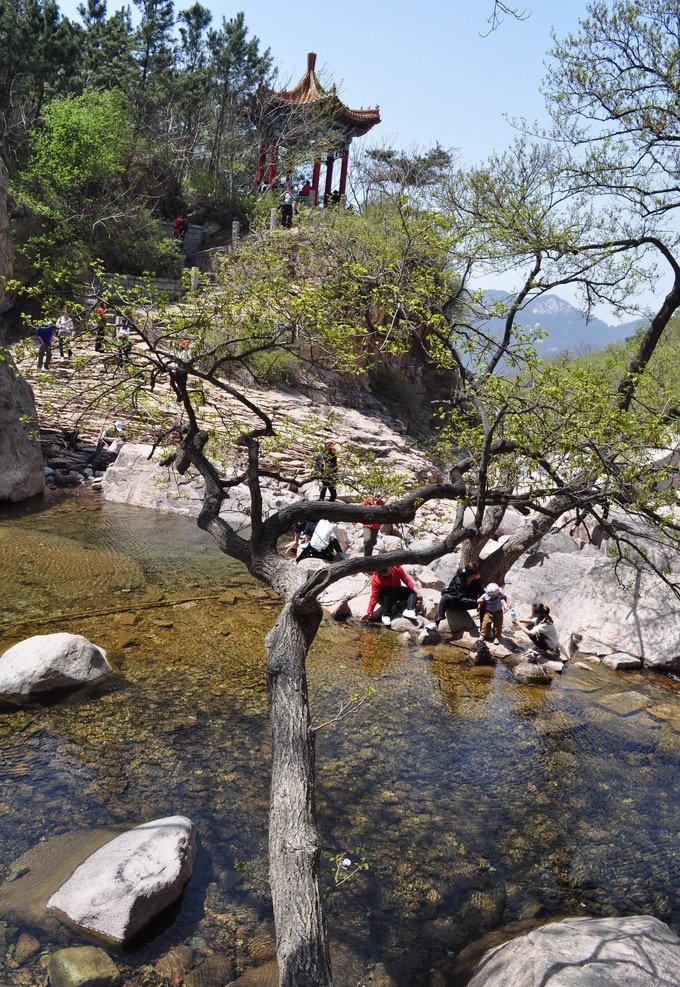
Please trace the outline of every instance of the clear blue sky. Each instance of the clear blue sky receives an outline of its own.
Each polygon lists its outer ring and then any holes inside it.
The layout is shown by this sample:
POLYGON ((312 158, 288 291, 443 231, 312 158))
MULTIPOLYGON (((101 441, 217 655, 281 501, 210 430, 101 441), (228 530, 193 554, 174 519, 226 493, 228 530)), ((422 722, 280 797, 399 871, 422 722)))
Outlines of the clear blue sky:
MULTIPOLYGON (((540 0, 525 8, 529 17, 521 23, 508 16, 494 33, 483 38, 492 8, 491 0, 408 0, 345 0, 345 4, 330 4, 325 0, 305 8, 264 0, 242 4, 249 29, 271 50, 284 82, 295 84, 305 70, 307 51, 315 51, 322 78, 335 80, 342 100, 352 108, 380 105, 382 121, 363 141, 409 148, 415 144, 422 149, 436 143, 459 150, 462 164, 474 164, 510 144, 514 134, 504 116, 534 118, 545 113, 539 89, 544 72, 543 62, 550 46, 553 27, 561 38, 578 29, 579 18, 586 16, 586 0, 563 0, 555 4, 540 0)), ((218 19, 231 12, 215 0, 206 4, 218 19)))

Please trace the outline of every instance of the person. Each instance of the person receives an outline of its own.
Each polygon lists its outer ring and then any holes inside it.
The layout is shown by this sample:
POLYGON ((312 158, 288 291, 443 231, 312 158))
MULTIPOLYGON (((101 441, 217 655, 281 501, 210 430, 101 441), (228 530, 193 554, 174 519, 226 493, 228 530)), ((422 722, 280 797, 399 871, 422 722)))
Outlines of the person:
POLYGON ((309 541, 297 557, 296 562, 309 558, 316 558, 332 562, 338 557, 345 557, 337 537, 337 528, 334 522, 322 519, 317 522, 310 536, 309 541))
POLYGON ((37 365, 38 369, 42 369, 44 364, 44 369, 48 370, 50 365, 52 350, 52 340, 55 328, 54 323, 45 323, 40 324, 36 330, 36 337, 38 344, 38 350, 37 365))
POLYGON ((481 636, 483 640, 493 640, 493 644, 501 644, 504 610, 509 603, 508 598, 501 588, 497 583, 492 582, 487 585, 483 594, 478 598, 477 603, 482 617, 481 624, 481 636))
POLYGON ((292 228, 293 210, 295 198, 295 194, 292 187, 288 185, 285 190, 283 196, 283 202, 281 206, 282 222, 282 226, 285 228, 292 228))
MULTIPOLYGON (((363 523, 363 553, 364 557, 371 557, 377 542, 378 534, 381 527, 380 523, 363 523)), ((362 502, 364 506, 381 506, 385 505, 385 500, 381 498, 374 499, 373 497, 369 496, 362 502)))
MULTIPOLYGON (((484 591, 478 564, 472 562, 458 569, 449 586, 442 595, 439 602, 435 623, 437 624, 447 617, 449 611, 465 612, 477 608, 477 601, 484 591)), ((454 629, 450 619, 449 624, 452 630, 454 629)))
POLYGON ((177 361, 177 368, 174 373, 177 395, 177 402, 180 403, 185 392, 188 379, 188 367, 190 359, 190 341, 185 339, 180 341, 178 350, 177 361))
POLYGON ((60 315, 56 322, 57 338, 59 349, 60 357, 64 359, 64 349, 65 347, 69 360, 72 356, 72 348, 71 341, 74 329, 73 320, 65 309, 60 315))
POLYGON ((188 228, 188 222, 185 216, 181 215, 174 220, 172 231, 173 239, 183 246, 188 228))
POLYGON ((104 343, 106 336, 108 316, 106 304, 102 301, 98 307, 95 314, 96 329, 95 334, 95 351, 100 352, 104 350, 104 343))
POLYGON ((405 618, 416 619, 416 607, 422 604, 422 596, 418 591, 413 580, 401 566, 385 566, 373 573, 371 580, 371 594, 366 613, 360 618, 362 623, 368 621, 373 617, 376 606, 380 607, 379 616, 385 626, 390 626, 393 618, 399 610, 399 604, 405 601, 406 605, 402 612, 405 618))
POLYGON ((318 522, 316 521, 305 521, 299 520, 294 522, 294 537, 293 541, 287 548, 287 550, 296 554, 301 544, 305 545, 309 542, 318 522))
POLYGON ((318 455, 315 460, 314 467, 321 481, 319 500, 325 500, 327 490, 330 502, 335 501, 337 494, 336 488, 338 477, 337 445, 333 442, 329 442, 326 446, 324 452, 318 455))
POLYGON ((116 339, 119 357, 121 364, 127 362, 132 348, 132 342, 128 320, 123 317, 116 330, 116 339))
POLYGON ((340 192, 336 188, 331 194, 331 205, 335 206, 340 204, 341 200, 341 196, 340 192))
POLYGON ((531 639, 533 646, 532 650, 537 656, 559 658, 559 645, 557 631, 551 616, 549 606, 542 603, 532 603, 531 618, 512 618, 512 624, 517 627, 531 639))
MULTIPOLYGON (((93 453, 87 459, 85 463, 85 468, 92 467, 100 453, 105 447, 111 451, 112 444, 122 439, 124 443, 124 427, 121 421, 116 421, 113 425, 105 426, 100 435, 93 453)), ((120 446, 116 443, 115 452, 119 452, 120 446)))
POLYGON ((308 178, 301 188, 299 194, 300 197, 306 200, 308 199, 310 195, 312 190, 312 186, 308 178))

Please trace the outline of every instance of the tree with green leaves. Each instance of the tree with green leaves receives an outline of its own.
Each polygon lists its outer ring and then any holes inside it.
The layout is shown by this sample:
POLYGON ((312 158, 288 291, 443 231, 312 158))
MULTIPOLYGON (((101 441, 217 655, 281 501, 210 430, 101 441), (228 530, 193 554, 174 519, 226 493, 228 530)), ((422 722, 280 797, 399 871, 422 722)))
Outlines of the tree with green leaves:
POLYGON ((610 211, 613 222, 608 248, 612 254, 631 256, 652 285, 656 280, 655 264, 663 264, 672 285, 649 323, 649 328, 619 386, 621 408, 628 409, 634 402, 636 383, 646 367, 670 319, 680 304, 680 238, 674 218, 680 205, 676 180, 680 163, 677 137, 678 115, 677 97, 678 5, 660 0, 615 0, 610 5, 599 1, 591 4, 578 32, 555 42, 545 89, 555 125, 550 136, 571 149, 571 186, 586 191, 594 205, 610 211))
POLYGON ((50 269, 64 268, 74 271, 100 257, 108 267, 120 254, 127 254, 128 273, 178 273, 180 265, 176 251, 148 211, 141 178, 135 186, 134 135, 129 109, 119 92, 88 90, 80 95, 53 100, 44 110, 42 126, 32 133, 29 151, 11 186, 16 211, 21 208, 33 231, 23 244, 18 272, 23 279, 34 282, 36 269, 50 259, 50 269))
MULTIPOLYGON (((517 326, 518 306, 497 339, 463 316, 458 296, 461 276, 450 261, 474 233, 458 216, 414 208, 400 195, 359 215, 331 209, 309 227, 254 235, 225 255, 207 291, 198 286, 171 303, 151 293, 130 295, 120 283, 103 287, 134 325, 134 351, 104 388, 130 419, 135 409, 158 436, 180 434, 179 445, 166 450, 166 459, 180 475, 201 477, 205 494, 198 522, 226 552, 279 594, 283 608, 265 642, 273 746, 270 818, 270 879, 276 926, 281 987, 304 984, 325 987, 332 984, 319 873, 321 839, 315 824, 314 727, 307 691, 305 658, 321 621, 320 593, 340 579, 390 564, 427 563, 453 551, 477 555, 510 505, 527 513, 526 523, 483 563, 484 578, 501 580, 508 568, 569 510, 580 509, 601 517, 605 505, 655 524, 677 541, 680 533, 664 515, 673 495, 660 490, 650 466, 653 450, 665 442, 668 424, 662 400, 643 416, 620 407, 615 386, 601 372, 576 365, 542 364, 532 351, 530 334, 517 326), (443 406, 437 449, 443 480, 408 489, 386 506, 302 501, 268 511, 262 485, 273 480, 290 485, 301 480, 283 471, 279 454, 299 426, 267 410, 267 394, 256 387, 264 359, 295 359, 310 374, 364 374, 386 357, 415 352, 441 366, 452 380, 451 404, 443 406), (425 504, 446 500, 456 502, 455 520, 443 540, 375 558, 353 558, 331 565, 297 565, 279 552, 279 542, 296 520, 327 518, 335 522, 411 523, 425 504), (229 492, 242 484, 248 491, 251 534, 245 538, 221 513, 229 492), (176 401, 174 407, 157 403, 160 380, 168 380, 176 401)), ((520 235, 500 216, 496 241, 520 235)), ((559 243, 557 213, 547 227, 559 243)))

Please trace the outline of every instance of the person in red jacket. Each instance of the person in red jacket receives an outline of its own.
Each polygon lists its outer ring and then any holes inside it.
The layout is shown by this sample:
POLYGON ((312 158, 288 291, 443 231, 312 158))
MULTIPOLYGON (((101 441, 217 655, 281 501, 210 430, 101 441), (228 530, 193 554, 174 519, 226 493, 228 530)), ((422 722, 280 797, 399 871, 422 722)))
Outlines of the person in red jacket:
POLYGON ((413 580, 400 565, 382 568, 373 573, 371 581, 371 595, 366 614, 360 618, 362 622, 368 621, 373 615, 375 608, 379 605, 382 622, 388 627, 391 623, 391 618, 397 614, 399 605, 403 601, 407 602, 403 613, 404 617, 415 619, 417 605, 422 602, 422 595, 418 592, 413 580))

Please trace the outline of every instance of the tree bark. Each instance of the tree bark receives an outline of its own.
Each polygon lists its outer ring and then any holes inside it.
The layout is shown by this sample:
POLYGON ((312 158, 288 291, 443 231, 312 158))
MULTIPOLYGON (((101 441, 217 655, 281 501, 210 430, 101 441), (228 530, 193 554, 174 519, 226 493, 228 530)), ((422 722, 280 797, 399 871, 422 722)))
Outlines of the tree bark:
POLYGON ((297 613, 291 604, 286 604, 277 622, 266 638, 268 688, 272 734, 272 767, 269 834, 270 880, 276 930, 280 987, 332 987, 330 961, 318 874, 320 843, 316 822, 314 783, 315 759, 314 736, 311 730, 305 663, 308 650, 316 634, 321 618, 321 608, 317 605, 303 614, 297 613))

